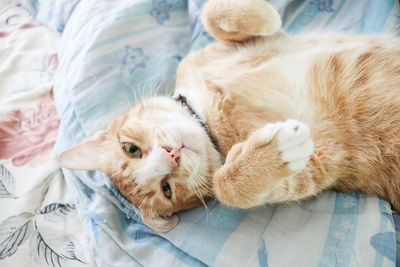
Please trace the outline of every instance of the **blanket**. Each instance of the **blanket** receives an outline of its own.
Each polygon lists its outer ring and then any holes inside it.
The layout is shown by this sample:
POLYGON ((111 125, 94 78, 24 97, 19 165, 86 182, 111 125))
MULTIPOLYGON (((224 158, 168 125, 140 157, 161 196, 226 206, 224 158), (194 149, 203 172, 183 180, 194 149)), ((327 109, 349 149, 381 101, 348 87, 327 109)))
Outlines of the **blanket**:
POLYGON ((88 245, 76 209, 73 197, 67 187, 61 170, 55 159, 54 147, 60 120, 55 107, 52 90, 54 83, 54 75, 58 65, 57 52, 61 36, 34 20, 28 10, 11 1, 2 1, 0 5, 0 199, 0 266, 94 266, 94 261, 90 253, 85 249, 88 245))
MULTIPOLYGON (((359 194, 354 192, 343 194, 327 191, 316 197, 294 203, 273 205, 246 210, 223 207, 216 201, 208 202, 207 209, 198 208, 180 213, 180 224, 170 232, 163 234, 155 232, 142 223, 135 207, 123 197, 111 182, 108 176, 99 172, 72 171, 63 169, 63 174, 73 196, 76 210, 85 233, 88 237, 90 250, 98 266, 253 266, 395 266, 396 242, 394 222, 390 205, 378 197, 359 194)), ((177 63, 189 52, 200 48, 213 41, 203 28, 199 19, 203 0, 123 0, 117 1, 95 0, 77 1, 27 0, 22 2, 38 20, 63 34, 58 54, 60 64, 55 76, 54 94, 57 110, 61 120, 56 146, 57 153, 82 141, 106 126, 116 116, 125 112, 155 87, 160 87, 159 92, 172 93, 177 63)), ((400 10, 399 3, 393 0, 327 0, 287 1, 270 0, 282 16, 285 30, 295 33, 318 29, 372 33, 394 30, 399 21, 400 10)))

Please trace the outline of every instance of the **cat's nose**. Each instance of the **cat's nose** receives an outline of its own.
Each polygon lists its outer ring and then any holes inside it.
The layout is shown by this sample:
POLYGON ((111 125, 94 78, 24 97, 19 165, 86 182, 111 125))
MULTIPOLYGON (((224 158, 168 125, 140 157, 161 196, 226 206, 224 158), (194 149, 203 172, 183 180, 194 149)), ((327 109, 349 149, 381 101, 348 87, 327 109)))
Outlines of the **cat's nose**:
POLYGON ((175 167, 179 165, 180 154, 181 152, 182 147, 178 148, 173 148, 165 146, 163 148, 167 153, 169 157, 169 163, 170 167, 175 167))

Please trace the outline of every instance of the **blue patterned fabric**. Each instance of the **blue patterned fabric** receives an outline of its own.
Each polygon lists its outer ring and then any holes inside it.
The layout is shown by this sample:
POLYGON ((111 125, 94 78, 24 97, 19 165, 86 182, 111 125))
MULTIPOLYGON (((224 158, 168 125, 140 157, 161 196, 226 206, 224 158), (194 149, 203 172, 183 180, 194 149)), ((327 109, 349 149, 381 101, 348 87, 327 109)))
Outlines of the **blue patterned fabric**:
POLYGON ((79 2, 81 0, 17 0, 17 2, 21 3, 37 21, 47 25, 50 28, 55 31, 62 32, 67 22, 75 7, 79 2))
MULTIPOLYGON (((296 203, 276 205, 248 210, 232 209, 220 206, 217 202, 209 202, 207 212, 203 207, 180 213, 180 224, 167 234, 158 234, 143 224, 136 212, 135 207, 124 198, 103 173, 64 170, 66 181, 76 197, 80 218, 90 240, 90 244, 99 266, 141 266, 320 266, 395 266, 396 241, 393 220, 389 205, 376 197, 360 195, 355 193, 344 194, 325 192, 317 197, 296 203)), ((198 17, 203 0, 122 0, 118 1, 92 0, 79 1, 31 0, 28 5, 35 10, 39 20, 64 33, 59 55, 60 65, 56 78, 55 95, 58 111, 62 119, 57 145, 58 153, 82 141, 100 129, 104 129, 113 118, 129 110, 134 103, 157 86, 164 92, 172 92, 177 64, 190 51, 201 48, 212 40, 202 27, 198 17)), ((392 30, 398 25, 400 12, 399 2, 392 0, 320 0, 294 1, 270 0, 282 16, 285 29, 291 33, 320 29, 373 33, 392 30)))

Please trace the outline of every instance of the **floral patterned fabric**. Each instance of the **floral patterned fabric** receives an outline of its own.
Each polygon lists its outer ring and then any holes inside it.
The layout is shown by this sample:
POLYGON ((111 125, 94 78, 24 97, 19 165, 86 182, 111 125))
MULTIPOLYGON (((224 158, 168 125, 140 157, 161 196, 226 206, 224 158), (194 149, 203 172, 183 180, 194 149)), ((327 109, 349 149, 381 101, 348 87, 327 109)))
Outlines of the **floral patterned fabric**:
POLYGON ((12 111, 5 114, 5 120, 0 122, 0 146, 2 149, 0 152, 0 159, 5 160, 12 158, 12 164, 19 167, 28 164, 29 167, 35 167, 44 164, 54 156, 53 149, 59 125, 59 118, 56 112, 52 93, 43 94, 36 102, 38 107, 12 111))
POLYGON ((52 90, 54 73, 58 66, 57 50, 60 37, 31 19, 29 12, 11 1, 1 1, 0 6, 0 173, 0 266, 95 266, 87 248, 86 239, 77 215, 76 207, 66 185, 60 169, 55 160, 54 147, 60 121, 55 108, 52 90))

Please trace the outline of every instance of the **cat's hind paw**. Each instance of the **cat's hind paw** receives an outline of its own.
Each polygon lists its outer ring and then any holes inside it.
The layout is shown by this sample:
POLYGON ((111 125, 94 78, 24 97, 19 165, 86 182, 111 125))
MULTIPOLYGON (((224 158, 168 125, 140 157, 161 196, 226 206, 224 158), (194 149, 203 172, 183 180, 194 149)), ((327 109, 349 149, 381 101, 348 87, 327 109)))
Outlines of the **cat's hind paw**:
POLYGON ((281 27, 281 20, 279 15, 275 9, 268 3, 263 0, 209 0, 204 4, 201 17, 203 24, 208 32, 216 38, 226 41, 240 42, 255 36, 269 36, 278 31, 281 27))

